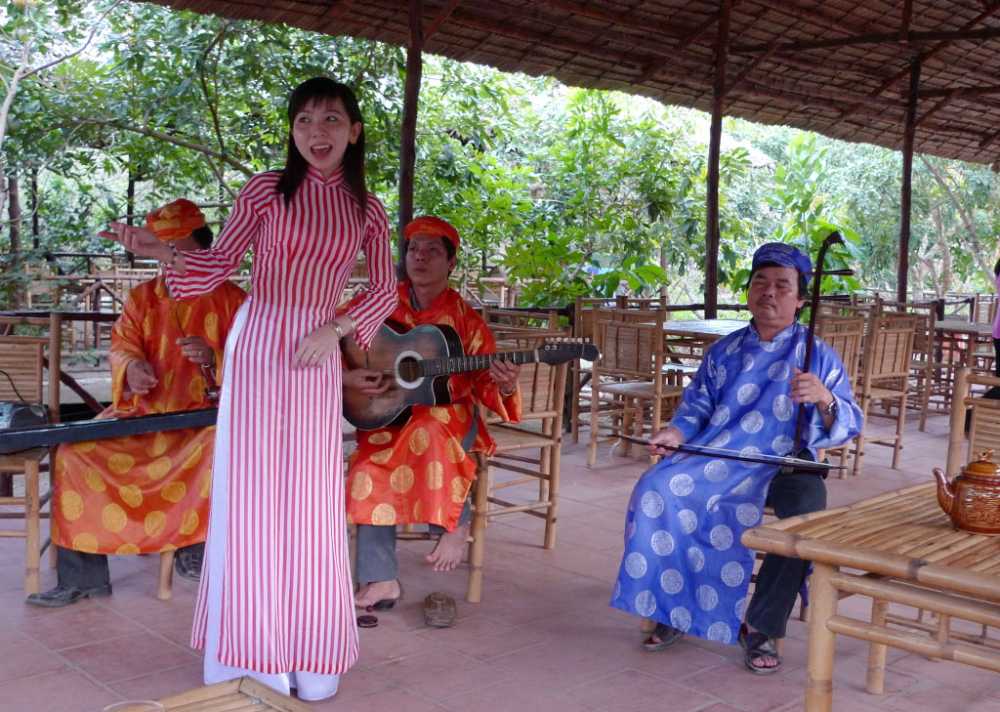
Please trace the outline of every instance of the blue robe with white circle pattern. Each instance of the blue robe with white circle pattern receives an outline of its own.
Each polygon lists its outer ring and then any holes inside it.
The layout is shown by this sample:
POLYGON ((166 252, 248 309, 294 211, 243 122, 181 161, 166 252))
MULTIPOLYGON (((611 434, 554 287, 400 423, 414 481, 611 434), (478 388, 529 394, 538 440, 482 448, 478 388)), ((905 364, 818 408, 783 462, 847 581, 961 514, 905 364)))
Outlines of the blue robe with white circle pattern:
MULTIPOLYGON (((706 639, 733 644, 746 607, 754 556, 740 544, 742 532, 760 522, 769 485, 777 470, 774 466, 678 453, 662 459, 640 478, 631 496, 625 527, 625 550, 611 602, 613 607, 667 624, 706 639)), ((789 395, 793 368, 803 368, 807 328, 795 322, 768 342, 761 340, 752 324, 718 341, 708 351, 670 424, 682 431, 686 443, 728 448, 746 454, 792 455, 797 410, 789 395)), ((816 338, 811 369, 837 399, 838 413, 828 430, 817 407, 807 404, 803 442, 815 458, 816 450, 841 444, 859 434, 862 418, 840 359, 834 350, 816 338)))

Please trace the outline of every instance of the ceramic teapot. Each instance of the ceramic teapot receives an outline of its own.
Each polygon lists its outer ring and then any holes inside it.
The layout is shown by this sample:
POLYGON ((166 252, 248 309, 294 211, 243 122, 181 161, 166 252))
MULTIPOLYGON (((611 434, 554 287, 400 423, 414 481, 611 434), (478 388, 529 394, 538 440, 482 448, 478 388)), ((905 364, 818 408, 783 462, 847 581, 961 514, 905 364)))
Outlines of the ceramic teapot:
POLYGON ((955 528, 982 534, 1000 534, 1000 466, 992 461, 993 450, 987 450, 980 453, 980 459, 970 463, 951 483, 940 468, 934 468, 934 475, 937 480, 937 495, 940 506, 949 516, 955 528))

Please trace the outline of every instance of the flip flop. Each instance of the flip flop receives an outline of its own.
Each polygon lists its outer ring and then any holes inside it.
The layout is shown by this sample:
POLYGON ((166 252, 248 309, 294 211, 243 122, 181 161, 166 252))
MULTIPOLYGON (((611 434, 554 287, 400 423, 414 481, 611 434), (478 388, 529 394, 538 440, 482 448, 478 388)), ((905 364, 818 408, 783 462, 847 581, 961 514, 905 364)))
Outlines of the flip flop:
POLYGON ((777 651, 776 639, 771 638, 764 634, 756 631, 750 633, 745 624, 739 629, 738 640, 744 651, 744 664, 749 671, 757 675, 770 675, 779 671, 782 665, 782 660, 777 651), (770 667, 764 667, 753 664, 764 657, 771 657, 777 660, 777 664, 770 667))
POLYGON ((453 626, 457 617, 457 606, 455 600, 446 594, 439 592, 433 592, 424 599, 423 610, 425 624, 430 627, 444 628, 453 626))
POLYGON ((646 638, 642 644, 643 649, 648 652, 657 652, 665 649, 673 645, 681 639, 684 635, 683 631, 668 625, 661 623, 657 623, 656 627, 652 633, 646 638))
MULTIPOLYGON (((381 599, 372 604, 363 607, 366 612, 379 611, 387 611, 392 609, 398 601, 403 598, 403 587, 401 582, 397 581, 399 589, 399 596, 393 598, 381 599)), ((356 603, 355 603, 355 608, 363 608, 356 603)))

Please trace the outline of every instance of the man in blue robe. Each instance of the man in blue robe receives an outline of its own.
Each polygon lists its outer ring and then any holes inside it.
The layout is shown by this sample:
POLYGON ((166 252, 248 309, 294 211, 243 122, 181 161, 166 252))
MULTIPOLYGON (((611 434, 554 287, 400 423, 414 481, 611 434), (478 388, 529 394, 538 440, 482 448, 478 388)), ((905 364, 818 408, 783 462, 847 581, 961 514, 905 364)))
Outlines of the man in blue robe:
POLYGON ((806 289, 812 267, 808 256, 787 244, 769 243, 756 250, 746 296, 753 319, 749 325, 712 345, 669 425, 652 438, 654 452, 666 457, 642 476, 632 493, 625 527, 625 551, 610 605, 657 622, 657 627, 643 645, 648 650, 660 650, 674 643, 686 633, 728 644, 740 643, 746 651, 745 665, 758 675, 776 672, 781 664, 775 640, 784 637, 787 621, 807 572, 808 562, 768 554, 759 572, 754 595, 748 606, 747 594, 754 555, 739 543, 743 531, 759 523, 766 504, 782 518, 826 508, 824 477, 811 471, 780 471, 775 466, 676 452, 672 447, 684 443, 732 449, 743 454, 792 455, 816 461, 817 450, 839 445, 859 434, 863 414, 854 401, 845 368, 834 350, 816 338, 809 372, 803 372, 807 329, 795 320, 805 303, 806 289), (801 444, 794 443, 797 407, 806 409, 801 444))

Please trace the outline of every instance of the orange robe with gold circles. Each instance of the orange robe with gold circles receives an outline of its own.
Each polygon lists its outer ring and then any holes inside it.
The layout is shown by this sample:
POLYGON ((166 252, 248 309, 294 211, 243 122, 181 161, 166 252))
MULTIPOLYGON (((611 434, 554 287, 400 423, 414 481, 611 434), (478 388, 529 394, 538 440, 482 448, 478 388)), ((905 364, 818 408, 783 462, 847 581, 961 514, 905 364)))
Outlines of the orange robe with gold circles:
MULTIPOLYGON (((92 553, 119 554, 153 553, 205 541, 207 527, 210 483, 215 427, 169 431, 60 446, 55 456, 53 524, 52 540, 57 546, 92 553)), ((112 404, 96 418, 122 418, 211 407, 205 395, 205 381, 199 366, 186 359, 175 341, 186 336, 201 336, 215 352, 215 364, 221 364, 226 335, 246 293, 232 283, 225 283, 206 296, 183 300, 170 300, 162 276, 133 288, 112 332, 110 359, 112 370, 112 404), (125 374, 130 362, 145 359, 151 364, 159 383, 144 396, 128 392, 125 374)))
MULTIPOLYGON (((442 406, 413 406, 411 418, 405 425, 357 432, 358 447, 350 459, 348 478, 348 517, 353 523, 383 525, 415 523, 432 523, 454 530, 475 475, 476 463, 462 448, 462 443, 472 425, 471 419, 476 418, 476 437, 471 451, 492 454, 496 446, 474 405, 478 403, 495 412, 506 421, 518 422, 521 415, 520 391, 505 399, 486 371, 450 375, 449 380, 450 404, 442 406)), ((412 307, 409 283, 400 282, 398 307, 389 318, 408 327, 425 324, 446 325, 456 330, 466 355, 496 352, 495 339, 485 321, 455 290, 447 289, 424 310, 412 307)))

